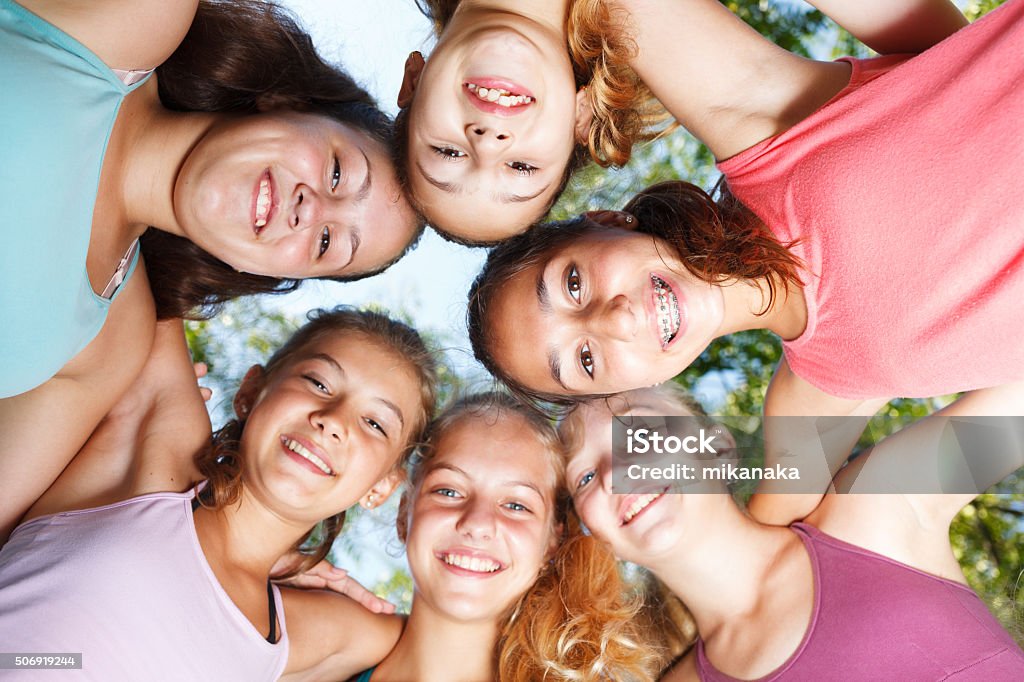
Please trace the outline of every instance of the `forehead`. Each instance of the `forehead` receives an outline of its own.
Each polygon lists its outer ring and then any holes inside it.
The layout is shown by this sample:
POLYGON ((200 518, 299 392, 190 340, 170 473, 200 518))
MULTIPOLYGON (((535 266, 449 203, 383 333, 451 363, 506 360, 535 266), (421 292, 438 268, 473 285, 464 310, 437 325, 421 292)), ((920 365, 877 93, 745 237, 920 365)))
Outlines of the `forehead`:
POLYGON ((430 472, 445 466, 456 467, 464 472, 474 481, 484 484, 505 481, 529 481, 545 493, 552 492, 555 485, 554 455, 548 446, 522 416, 506 413, 497 418, 491 413, 463 417, 441 434, 430 462, 430 472))

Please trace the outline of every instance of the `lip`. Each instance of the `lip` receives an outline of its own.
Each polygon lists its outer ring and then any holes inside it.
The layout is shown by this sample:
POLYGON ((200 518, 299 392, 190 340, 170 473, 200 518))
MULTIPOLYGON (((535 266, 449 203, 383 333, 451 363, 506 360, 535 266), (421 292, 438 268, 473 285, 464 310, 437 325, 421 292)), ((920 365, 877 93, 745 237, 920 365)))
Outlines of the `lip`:
POLYGON ((668 489, 666 488, 658 493, 649 492, 641 493, 633 493, 625 495, 618 506, 618 512, 617 516, 620 526, 632 525, 635 521, 646 513, 650 509, 663 499, 668 489), (628 522, 624 520, 627 512, 637 499, 651 494, 657 494, 658 496, 650 502, 642 509, 637 512, 628 522))
POLYGON ((504 571, 508 565, 489 554, 481 551, 463 547, 453 547, 435 551, 434 556, 444 568, 457 576, 478 579, 485 579, 493 577, 504 571), (445 562, 444 556, 454 554, 465 557, 481 559, 497 564, 499 568, 492 572, 473 571, 445 562))
POLYGON ((647 289, 644 298, 644 306, 647 313, 647 321, 656 345, 662 352, 667 351, 684 336, 687 328, 687 312, 684 298, 678 283, 676 280, 659 272, 650 272, 647 277, 646 284, 647 289), (658 327, 654 288, 651 276, 655 276, 667 283, 675 295, 679 309, 680 321, 680 326, 675 336, 668 344, 663 347, 661 341, 661 333, 658 327))
POLYGON ((465 79, 462 85, 462 92, 469 100, 472 105, 482 112, 501 117, 512 117, 523 113, 535 105, 537 101, 532 92, 528 89, 514 82, 503 79, 491 77, 474 77, 465 79), (525 95, 533 98, 533 102, 512 107, 506 107, 496 103, 482 100, 468 88, 469 82, 489 89, 493 88, 506 90, 521 95, 525 95))
POLYGON ((338 475, 338 471, 333 462, 323 449, 310 440, 301 436, 289 433, 280 435, 279 441, 282 453, 309 471, 319 476, 329 478, 338 475), (285 444, 287 440, 293 440, 299 443, 305 448, 322 460, 334 474, 329 474, 325 473, 314 464, 305 458, 289 449, 285 444))
POLYGON ((278 205, 278 194, 275 181, 268 167, 257 179, 253 189, 250 214, 250 225, 257 238, 270 224, 276 212, 278 205), (270 205, 266 219, 266 224, 261 227, 255 227, 257 204, 260 185, 264 179, 268 180, 270 193, 270 205))

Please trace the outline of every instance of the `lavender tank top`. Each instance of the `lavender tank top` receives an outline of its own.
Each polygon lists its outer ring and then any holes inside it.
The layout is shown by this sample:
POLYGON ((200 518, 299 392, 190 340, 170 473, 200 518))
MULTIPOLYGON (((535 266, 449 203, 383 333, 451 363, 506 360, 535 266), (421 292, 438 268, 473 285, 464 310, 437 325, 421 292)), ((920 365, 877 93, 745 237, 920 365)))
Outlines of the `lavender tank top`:
MULTIPOLYGON (((286 665, 289 647, 280 592, 273 588, 282 635, 271 645, 234 604, 215 577, 201 550, 193 523, 190 493, 153 493, 102 507, 38 517, 18 527, 0 553, 0 649, 7 652, 82 653, 82 671, 58 672, 53 677, 103 681, 122 680, 172 681, 207 680, 248 682, 277 680, 286 665)), ((40 670, 11 671, 0 671, 3 680, 40 680, 40 670)))
MULTIPOLYGON (((995 619, 977 595, 968 587, 918 570, 878 554, 834 538, 809 525, 797 523, 790 527, 801 537, 810 557, 816 591, 810 624, 799 647, 783 665, 761 680, 829 680, 858 681, 899 680, 917 682, 944 680, 983 680, 987 682, 1021 682, 1024 678, 1024 653, 995 619)), ((702 680, 710 682, 733 682, 737 679, 718 671, 707 658, 702 640, 697 643, 696 666, 702 680)))

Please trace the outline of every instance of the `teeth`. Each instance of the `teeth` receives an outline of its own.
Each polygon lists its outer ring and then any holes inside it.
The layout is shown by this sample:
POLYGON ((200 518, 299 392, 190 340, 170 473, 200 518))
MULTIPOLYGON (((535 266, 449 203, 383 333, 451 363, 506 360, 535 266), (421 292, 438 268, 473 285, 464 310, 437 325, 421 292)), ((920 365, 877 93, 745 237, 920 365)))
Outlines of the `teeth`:
POLYGON ((636 499, 626 512, 623 521, 624 524, 629 522, 642 510, 651 504, 656 499, 660 497, 663 493, 653 493, 644 495, 636 499))
POLYGON ((262 179, 260 183, 258 195, 256 203, 256 218, 254 224, 257 227, 262 227, 266 225, 270 206, 270 184, 268 179, 262 179))
POLYGON ((513 107, 531 103, 535 101, 533 97, 525 95, 516 95, 506 90, 498 88, 487 88, 471 83, 467 83, 466 87, 480 99, 486 101, 496 103, 504 107, 513 107))
POLYGON ((666 282, 652 273, 651 279, 655 294, 655 301, 658 327, 661 335, 662 348, 666 347, 675 337, 679 331, 681 319, 677 296, 666 282))
POLYGON ((455 566, 470 571, 484 573, 492 573, 500 569, 500 565, 498 563, 488 559, 467 556, 459 554, 444 554, 443 559, 446 564, 455 566))
POLYGON ((300 443, 292 439, 284 439, 284 444, 288 449, 309 461, 326 474, 331 476, 334 473, 324 461, 306 448, 300 443))

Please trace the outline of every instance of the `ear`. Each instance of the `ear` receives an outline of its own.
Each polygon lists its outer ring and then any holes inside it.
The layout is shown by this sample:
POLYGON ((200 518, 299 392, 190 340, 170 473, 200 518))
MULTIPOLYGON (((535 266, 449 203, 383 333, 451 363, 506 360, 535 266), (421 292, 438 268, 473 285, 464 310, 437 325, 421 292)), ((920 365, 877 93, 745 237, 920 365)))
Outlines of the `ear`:
POLYGON ((411 104, 417 86, 425 65, 425 60, 420 52, 416 51, 410 53, 405 63, 403 81, 398 94, 397 103, 398 107, 403 109, 411 104))
POLYGON ((589 139, 590 131, 593 120, 593 108, 590 96, 590 90, 585 86, 579 89, 576 94, 576 114, 575 133, 577 142, 581 144, 586 144, 589 139))
POLYGON ((383 504, 398 486, 402 477, 401 471, 395 469, 384 476, 361 498, 360 503, 367 510, 373 509, 383 504))
POLYGON ((264 385, 265 375, 262 365, 253 365, 246 373, 233 400, 233 408, 239 419, 244 420, 248 417, 264 385))
POLYGON ((604 226, 628 230, 633 230, 638 227, 639 222, 633 215, 623 211, 606 210, 587 211, 583 215, 591 221, 604 226))

